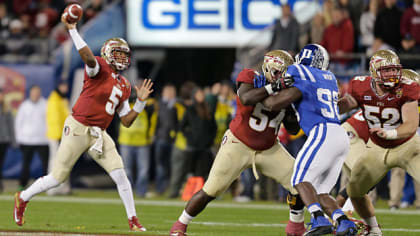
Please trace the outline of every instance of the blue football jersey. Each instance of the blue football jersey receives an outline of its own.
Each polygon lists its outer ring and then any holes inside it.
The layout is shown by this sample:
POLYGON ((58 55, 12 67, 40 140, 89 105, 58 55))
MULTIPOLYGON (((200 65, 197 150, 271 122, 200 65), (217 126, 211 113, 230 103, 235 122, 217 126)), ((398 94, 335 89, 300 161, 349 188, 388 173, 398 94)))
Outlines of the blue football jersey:
POLYGON ((308 135, 312 128, 319 123, 336 123, 340 124, 338 106, 337 107, 338 97, 338 88, 336 79, 333 73, 315 68, 299 64, 290 65, 287 70, 286 76, 291 76, 295 79, 294 86, 300 90, 302 94, 302 99, 293 104, 298 113, 298 117, 299 123, 303 131, 308 135))

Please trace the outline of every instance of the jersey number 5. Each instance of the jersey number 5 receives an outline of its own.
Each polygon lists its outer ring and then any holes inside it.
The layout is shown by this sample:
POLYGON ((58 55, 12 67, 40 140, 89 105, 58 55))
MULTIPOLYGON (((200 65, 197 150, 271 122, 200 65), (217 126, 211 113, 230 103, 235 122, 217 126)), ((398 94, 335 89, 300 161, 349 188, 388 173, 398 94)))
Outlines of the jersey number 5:
POLYGON ((110 115, 114 115, 116 107, 117 107, 119 103, 119 98, 117 97, 122 97, 122 90, 121 90, 115 86, 114 86, 112 90, 111 95, 110 94, 109 100, 106 104, 106 108, 105 106, 106 112, 110 115))
POLYGON ((259 132, 263 132, 267 127, 267 126, 275 129, 277 134, 279 124, 281 122, 285 115, 285 110, 283 109, 274 119, 270 120, 268 115, 264 114, 264 112, 268 112, 267 111, 261 103, 257 103, 254 108, 253 112, 249 120, 249 126, 254 130, 255 130, 259 132))

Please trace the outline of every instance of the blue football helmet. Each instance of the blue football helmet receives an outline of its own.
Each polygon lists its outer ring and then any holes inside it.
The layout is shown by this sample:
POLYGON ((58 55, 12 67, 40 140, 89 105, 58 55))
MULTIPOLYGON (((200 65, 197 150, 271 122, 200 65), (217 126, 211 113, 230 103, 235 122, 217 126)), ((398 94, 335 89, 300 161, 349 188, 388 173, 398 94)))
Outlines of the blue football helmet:
POLYGON ((295 57, 296 63, 300 64, 305 65, 323 70, 327 70, 329 63, 329 55, 327 51, 323 46, 316 44, 307 44, 295 57))

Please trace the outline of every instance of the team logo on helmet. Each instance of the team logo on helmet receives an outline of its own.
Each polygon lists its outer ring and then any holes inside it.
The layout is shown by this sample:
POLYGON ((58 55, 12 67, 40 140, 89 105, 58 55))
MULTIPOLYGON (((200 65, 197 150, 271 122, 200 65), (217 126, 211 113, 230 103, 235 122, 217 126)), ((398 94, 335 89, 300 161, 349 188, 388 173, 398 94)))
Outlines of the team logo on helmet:
POLYGON ((120 38, 111 38, 106 41, 103 45, 101 49, 101 57, 109 64, 113 66, 119 71, 121 71, 127 69, 130 64, 130 49, 127 42, 124 39, 120 38), (124 56, 118 55, 116 55, 116 52, 122 52, 124 56))
POLYGON ((269 52, 264 55, 264 59, 262 67, 262 70, 265 76, 269 82, 273 82, 277 80, 279 78, 284 77, 288 66, 293 64, 293 58, 287 51, 281 50, 274 50, 269 52))
POLYGON ((329 55, 326 49, 320 45, 316 44, 307 44, 300 52, 300 53, 295 56, 296 62, 296 63, 309 66, 312 67, 322 70, 327 70, 329 63, 329 55))

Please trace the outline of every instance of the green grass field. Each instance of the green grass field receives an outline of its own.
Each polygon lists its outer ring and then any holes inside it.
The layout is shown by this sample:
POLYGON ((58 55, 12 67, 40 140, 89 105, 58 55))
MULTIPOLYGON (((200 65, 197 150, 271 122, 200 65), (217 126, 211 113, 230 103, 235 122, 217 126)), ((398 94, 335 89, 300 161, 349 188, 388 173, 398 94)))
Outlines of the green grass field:
MULTIPOLYGON (((26 222, 23 227, 18 227, 13 220, 13 197, 11 193, 0 195, 0 235, 4 235, 6 231, 17 231, 22 232, 43 231, 82 233, 107 234, 129 234, 125 211, 116 191, 77 191, 70 197, 48 197, 44 195, 37 196, 29 203, 25 214, 26 222)), ((271 202, 235 203, 229 200, 216 200, 209 204, 208 208, 191 223, 188 229, 189 235, 211 236, 220 235, 245 236, 249 235, 258 236, 262 235, 273 236, 285 235, 284 228, 288 219, 288 209, 286 205, 271 202)), ((150 200, 136 199, 136 206, 141 223, 147 228, 147 232, 135 234, 142 235, 167 235, 172 224, 183 210, 185 202, 177 200, 156 199, 150 200)), ((393 212, 386 210, 384 202, 381 202, 377 213, 378 219, 386 236, 391 235, 420 235, 420 211, 412 209, 393 212)), ((304 220, 308 221, 310 216, 306 215, 304 220)), ((9 232, 8 235, 16 235, 9 232)))

